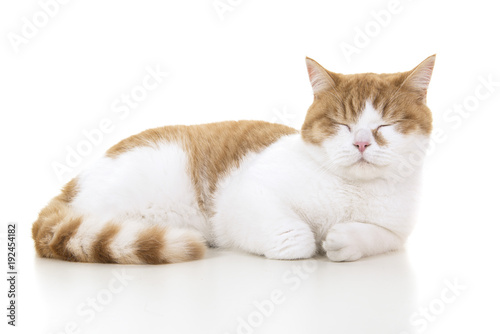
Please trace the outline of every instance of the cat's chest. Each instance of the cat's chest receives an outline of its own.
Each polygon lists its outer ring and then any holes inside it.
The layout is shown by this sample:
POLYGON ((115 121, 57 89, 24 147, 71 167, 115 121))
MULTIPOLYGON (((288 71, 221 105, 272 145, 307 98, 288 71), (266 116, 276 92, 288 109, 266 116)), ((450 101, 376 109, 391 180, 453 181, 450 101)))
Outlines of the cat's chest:
POLYGON ((332 179, 320 179, 310 182, 297 193, 301 194, 294 201, 294 205, 301 214, 311 223, 328 226, 345 221, 368 221, 380 219, 390 205, 391 200, 383 190, 376 186, 371 185, 355 184, 346 182, 340 179, 330 178, 332 179))

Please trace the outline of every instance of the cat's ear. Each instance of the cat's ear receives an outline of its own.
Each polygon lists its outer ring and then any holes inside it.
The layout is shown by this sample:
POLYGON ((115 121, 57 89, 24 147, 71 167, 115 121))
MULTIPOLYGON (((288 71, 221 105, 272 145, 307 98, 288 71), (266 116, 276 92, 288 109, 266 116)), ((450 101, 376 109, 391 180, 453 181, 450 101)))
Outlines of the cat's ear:
POLYGON ((436 55, 433 55, 427 58, 411 71, 407 73, 409 73, 405 80, 403 85, 412 90, 418 93, 425 103, 428 88, 432 74, 435 62, 436 55))
POLYGON ((311 85, 315 96, 321 92, 325 91, 325 90, 333 88, 335 84, 332 78, 329 74, 327 70, 325 69, 318 63, 314 60, 306 56, 306 64, 311 85))

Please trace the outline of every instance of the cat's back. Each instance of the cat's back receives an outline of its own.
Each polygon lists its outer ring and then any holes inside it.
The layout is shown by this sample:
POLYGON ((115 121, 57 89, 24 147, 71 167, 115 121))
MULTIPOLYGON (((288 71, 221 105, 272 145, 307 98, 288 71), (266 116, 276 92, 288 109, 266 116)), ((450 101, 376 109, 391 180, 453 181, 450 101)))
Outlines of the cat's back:
POLYGON ((250 151, 256 152, 268 146, 284 135, 288 135, 298 133, 296 129, 280 124, 257 121, 244 120, 242 121, 231 121, 185 126, 187 125, 165 126, 146 130, 138 134, 129 137, 121 141, 109 149, 106 154, 109 157, 114 157, 131 150, 140 147, 153 147, 166 143, 178 143, 182 145, 184 149, 194 152, 206 154, 209 153, 224 158, 229 158, 223 160, 236 160, 250 151))
POLYGON ((197 196, 199 205, 203 208, 211 195, 216 189, 218 181, 231 169, 237 167, 247 154, 259 152, 272 144, 284 136, 299 133, 296 129, 280 124, 270 123, 262 121, 226 121, 222 122, 187 126, 166 126, 147 130, 123 140, 109 149, 105 155, 109 158, 115 158, 128 152, 145 148, 153 148, 161 152, 162 146, 174 144, 179 146, 186 153, 187 165, 187 170, 192 180, 197 196))

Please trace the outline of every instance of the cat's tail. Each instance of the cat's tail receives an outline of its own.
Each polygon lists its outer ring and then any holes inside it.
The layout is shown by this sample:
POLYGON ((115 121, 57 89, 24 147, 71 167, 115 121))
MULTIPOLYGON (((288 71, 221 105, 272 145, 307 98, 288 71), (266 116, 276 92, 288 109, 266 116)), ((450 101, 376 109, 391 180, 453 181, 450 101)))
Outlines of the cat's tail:
POLYGON ((111 221, 104 224, 97 224, 88 217, 76 214, 64 196, 60 195, 52 200, 40 213, 37 221, 33 224, 32 233, 37 253, 42 257, 55 258, 69 261, 107 263, 136 264, 161 264, 188 261, 202 258, 206 249, 203 237, 197 231, 173 228, 157 225, 126 221, 111 221))

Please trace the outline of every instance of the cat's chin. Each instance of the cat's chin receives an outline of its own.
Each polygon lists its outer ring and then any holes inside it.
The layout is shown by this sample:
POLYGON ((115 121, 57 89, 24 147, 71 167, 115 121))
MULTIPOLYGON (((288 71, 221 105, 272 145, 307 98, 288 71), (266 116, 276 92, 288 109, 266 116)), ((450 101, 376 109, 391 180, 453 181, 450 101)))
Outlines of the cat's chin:
POLYGON ((377 167, 378 165, 362 157, 360 159, 353 164, 353 166, 365 167, 369 167, 374 166, 372 167, 377 167))
POLYGON ((342 176, 352 180, 368 181, 370 180, 382 178, 386 173, 386 166, 377 164, 368 160, 362 158, 350 165, 342 168, 342 176))

